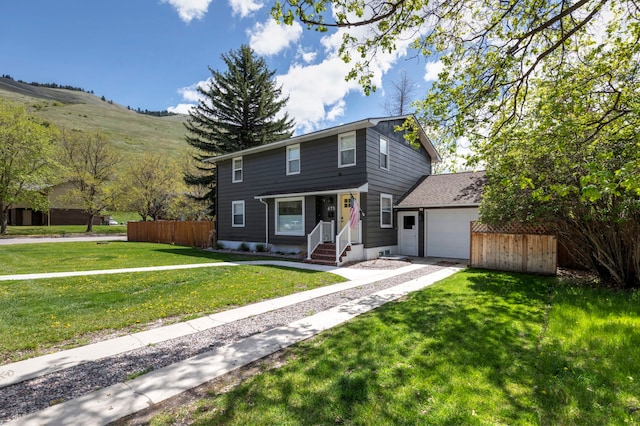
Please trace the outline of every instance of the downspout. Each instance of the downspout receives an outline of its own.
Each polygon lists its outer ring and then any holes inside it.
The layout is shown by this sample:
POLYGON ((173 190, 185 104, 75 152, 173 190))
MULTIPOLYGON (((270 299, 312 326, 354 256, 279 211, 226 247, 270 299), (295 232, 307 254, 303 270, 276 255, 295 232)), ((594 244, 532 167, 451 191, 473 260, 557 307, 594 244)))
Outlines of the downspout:
POLYGON ((269 242, 268 235, 269 235, 268 226, 268 203, 266 202, 261 198, 258 198, 260 202, 265 205, 265 246, 268 246, 269 242))

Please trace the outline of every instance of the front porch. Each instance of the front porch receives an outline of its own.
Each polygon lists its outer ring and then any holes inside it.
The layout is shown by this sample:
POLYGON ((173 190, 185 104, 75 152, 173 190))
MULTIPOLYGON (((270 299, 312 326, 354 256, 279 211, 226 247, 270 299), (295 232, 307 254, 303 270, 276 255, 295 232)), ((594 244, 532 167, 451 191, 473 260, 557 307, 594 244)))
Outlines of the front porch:
POLYGON ((362 239, 362 220, 347 222, 341 230, 336 234, 334 221, 327 222, 323 221, 319 222, 311 233, 307 237, 307 262, 335 266, 339 266, 350 261, 363 260, 362 239))

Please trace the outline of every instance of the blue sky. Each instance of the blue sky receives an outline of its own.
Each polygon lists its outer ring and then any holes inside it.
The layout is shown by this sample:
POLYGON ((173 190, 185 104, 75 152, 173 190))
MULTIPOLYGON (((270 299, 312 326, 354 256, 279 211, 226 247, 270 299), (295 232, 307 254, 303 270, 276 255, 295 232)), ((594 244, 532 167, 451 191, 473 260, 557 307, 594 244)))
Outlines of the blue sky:
POLYGON ((206 82, 210 75, 208 67, 222 71, 226 69, 219 56, 246 43, 267 61, 269 67, 276 70, 277 81, 290 98, 287 109, 298 125, 298 134, 365 118, 385 115, 385 95, 392 93, 391 82, 396 81, 403 68, 418 87, 417 97, 422 95, 438 70, 437 62, 430 63, 407 48, 409 41, 400 42, 397 54, 378 56, 376 84, 380 87, 376 93, 367 97, 355 82, 345 82, 344 77, 350 68, 336 57, 342 34, 338 31, 320 34, 297 25, 287 27, 275 25, 269 14, 272 3, 259 0, 118 0, 101 1, 80 0, 5 0, 0 11, 0 73, 25 81, 50 82, 81 87, 122 105, 142 109, 186 112, 189 106, 197 101, 195 87, 206 82))

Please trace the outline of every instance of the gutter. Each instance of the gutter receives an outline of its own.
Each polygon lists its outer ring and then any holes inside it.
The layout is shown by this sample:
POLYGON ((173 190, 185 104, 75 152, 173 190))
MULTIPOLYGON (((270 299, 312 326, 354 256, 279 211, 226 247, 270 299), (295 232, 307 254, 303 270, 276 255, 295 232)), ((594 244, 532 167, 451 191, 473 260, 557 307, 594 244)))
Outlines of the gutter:
POLYGON ((265 205, 265 246, 268 246, 269 237, 268 224, 268 203, 262 200, 264 199, 260 198, 259 197, 258 201, 265 205))

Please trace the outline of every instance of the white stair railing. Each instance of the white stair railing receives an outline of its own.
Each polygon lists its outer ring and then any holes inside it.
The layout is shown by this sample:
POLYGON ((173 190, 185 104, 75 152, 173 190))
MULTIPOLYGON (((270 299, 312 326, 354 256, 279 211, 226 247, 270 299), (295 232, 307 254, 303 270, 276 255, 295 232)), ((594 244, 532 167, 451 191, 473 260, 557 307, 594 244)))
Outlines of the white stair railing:
POLYGON ((336 263, 340 263, 340 257, 341 255, 351 243, 351 228, 348 222, 336 237, 336 263))
POLYGON ((307 241, 307 260, 310 260, 312 254, 321 243, 329 241, 334 242, 334 221, 328 222, 320 221, 308 236, 307 241))

